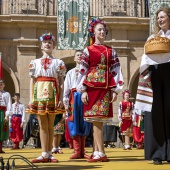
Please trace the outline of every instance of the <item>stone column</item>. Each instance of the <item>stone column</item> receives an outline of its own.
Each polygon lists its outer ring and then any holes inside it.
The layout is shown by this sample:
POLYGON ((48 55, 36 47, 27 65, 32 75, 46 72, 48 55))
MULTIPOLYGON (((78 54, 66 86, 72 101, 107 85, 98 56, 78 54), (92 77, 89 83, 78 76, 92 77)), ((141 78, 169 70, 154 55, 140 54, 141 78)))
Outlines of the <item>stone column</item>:
POLYGON ((39 48, 38 44, 38 40, 36 37, 36 29, 32 24, 31 26, 25 25, 19 25, 21 29, 21 38, 18 39, 14 39, 15 42, 16 40, 18 44, 17 49, 17 61, 18 77, 20 84, 20 90, 21 100, 24 105, 28 104, 29 100, 29 84, 30 80, 29 73, 29 65, 30 61, 36 59, 39 48))

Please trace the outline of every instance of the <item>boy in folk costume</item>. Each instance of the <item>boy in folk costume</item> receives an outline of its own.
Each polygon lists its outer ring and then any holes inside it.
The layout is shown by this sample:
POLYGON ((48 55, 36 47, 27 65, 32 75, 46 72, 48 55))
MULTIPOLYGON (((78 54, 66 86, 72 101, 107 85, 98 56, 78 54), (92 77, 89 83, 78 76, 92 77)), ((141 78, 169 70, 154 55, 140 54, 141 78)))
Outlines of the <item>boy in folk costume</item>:
POLYGON ((3 79, 0 79, 0 153, 5 153, 2 149, 2 142, 8 139, 9 137, 9 128, 8 124, 9 120, 9 116, 12 112, 11 113, 12 104, 11 97, 9 93, 4 91, 5 84, 3 79))
POLYGON ((131 150, 130 142, 130 138, 132 135, 132 118, 133 114, 134 106, 133 102, 129 101, 130 95, 131 95, 129 91, 129 90, 126 89, 122 94, 123 99, 119 104, 118 114, 118 118, 120 123, 120 128, 121 134, 125 136, 125 141, 124 150, 131 150))
POLYGON ((52 57, 52 53, 55 46, 55 37, 50 33, 44 33, 40 38, 41 43, 41 47, 43 55, 42 57, 38 59, 32 60, 29 66, 30 71, 29 74, 31 76, 30 83, 30 101, 29 108, 27 112, 32 114, 36 114, 37 116, 40 128, 40 137, 42 149, 42 155, 32 161, 33 163, 50 162, 58 162, 58 160, 53 157, 51 152, 52 148, 52 144, 54 135, 54 121, 56 114, 60 114, 65 112, 63 108, 63 86, 66 69, 64 62, 62 60, 52 57))
POLYGON ((71 159, 88 158, 90 157, 85 154, 85 137, 89 134, 90 130, 90 124, 86 122, 84 122, 83 117, 83 106, 81 100, 81 94, 76 92, 76 84, 77 78, 79 71, 80 58, 82 54, 82 52, 80 51, 76 51, 74 61, 76 61, 76 67, 72 69, 67 73, 64 83, 64 96, 63 100, 65 108, 65 109, 69 115, 68 122, 68 127, 70 134, 71 137, 73 137, 73 142, 74 154, 69 158, 71 159))
POLYGON ((14 97, 15 103, 12 104, 12 109, 13 113, 11 117, 11 123, 10 128, 11 126, 10 137, 11 141, 15 144, 14 145, 12 149, 19 149, 19 142, 22 141, 23 137, 23 128, 25 120, 25 106, 21 103, 20 103, 19 99, 20 101, 20 95, 19 93, 15 93, 13 99, 14 97))

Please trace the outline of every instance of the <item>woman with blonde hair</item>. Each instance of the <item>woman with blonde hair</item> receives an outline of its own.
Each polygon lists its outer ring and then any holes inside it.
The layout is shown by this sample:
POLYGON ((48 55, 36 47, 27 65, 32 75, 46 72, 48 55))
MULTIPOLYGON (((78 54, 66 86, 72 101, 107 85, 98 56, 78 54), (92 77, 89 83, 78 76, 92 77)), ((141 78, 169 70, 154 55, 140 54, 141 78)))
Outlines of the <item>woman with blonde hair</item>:
POLYGON ((145 51, 142 58, 140 69, 140 75, 137 94, 135 108, 142 111, 145 111, 145 115, 144 119, 145 125, 145 139, 144 143, 145 155, 145 159, 152 160, 155 165, 160 165, 164 161, 170 162, 170 107, 169 103, 170 89, 170 73, 169 75, 170 69, 170 8, 160 8, 156 13, 156 17, 155 30, 154 34, 149 37, 145 45, 145 51))

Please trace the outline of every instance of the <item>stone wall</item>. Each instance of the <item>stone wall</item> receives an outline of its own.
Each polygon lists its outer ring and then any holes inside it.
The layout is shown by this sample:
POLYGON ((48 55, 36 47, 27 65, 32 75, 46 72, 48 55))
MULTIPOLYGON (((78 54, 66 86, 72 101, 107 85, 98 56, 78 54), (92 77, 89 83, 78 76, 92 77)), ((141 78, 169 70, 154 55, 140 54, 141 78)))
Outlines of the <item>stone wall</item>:
MULTIPOLYGON (((24 15, 0 15, 0 51, 2 52, 2 56, 3 66, 6 72, 6 82, 11 85, 6 90, 10 92, 12 96, 14 92, 21 92, 21 101, 25 104, 27 104, 29 100, 29 83, 28 66, 31 60, 41 57, 41 51, 39 46, 40 44, 38 39, 43 33, 48 32, 52 32, 57 37, 57 16, 24 15)), ((115 48, 117 52, 121 62, 122 70, 124 76, 125 84, 124 88, 128 88, 132 91, 133 97, 135 97, 136 91, 136 86, 138 79, 138 71, 140 64, 141 58, 143 51, 143 47, 146 40, 149 35, 149 18, 127 17, 113 17, 103 17, 109 29, 109 33, 107 37, 105 42, 106 44, 115 48)), ((66 64, 70 68, 74 67, 73 54, 74 56, 74 50, 59 50, 58 51, 56 47, 53 54, 54 57, 62 59, 66 64)), ((118 100, 114 105, 115 121, 117 121, 117 109, 118 103, 121 99, 121 95, 119 95, 118 100)))

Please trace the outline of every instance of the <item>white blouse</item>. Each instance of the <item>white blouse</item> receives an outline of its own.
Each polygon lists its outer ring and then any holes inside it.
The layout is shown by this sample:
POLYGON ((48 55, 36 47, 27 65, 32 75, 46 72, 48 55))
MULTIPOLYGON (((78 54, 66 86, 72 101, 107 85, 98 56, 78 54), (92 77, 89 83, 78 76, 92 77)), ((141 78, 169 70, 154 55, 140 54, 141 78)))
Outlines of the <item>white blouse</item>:
POLYGON ((70 93, 71 89, 76 88, 76 84, 77 78, 79 71, 79 67, 76 67, 72 69, 67 72, 66 77, 64 83, 64 88, 63 101, 64 105, 69 105, 69 101, 70 93))
POLYGON ((9 117, 12 113, 12 103, 11 96, 8 92, 2 91, 0 93, 0 106, 5 106, 6 108, 5 117, 7 118, 8 115, 9 117))
POLYGON ((66 71, 66 68, 64 62, 62 60, 51 57, 46 57, 48 58, 42 57, 38 59, 36 59, 31 61, 29 67, 29 75, 34 77, 35 78, 40 77, 38 76, 53 77, 57 79, 58 79, 58 76, 64 76, 66 71))
MULTIPOLYGON (((170 53, 166 53, 152 54, 145 54, 145 50, 143 56, 142 54, 142 59, 140 67, 140 73, 141 73, 145 70, 151 65, 163 64, 164 63, 170 62, 170 53)), ((170 30, 168 30, 165 34, 164 31, 161 30, 157 33, 159 34, 153 35, 152 35, 147 39, 149 40, 155 37, 156 36, 166 37, 170 39, 170 30)))
POLYGON ((13 114, 20 114, 22 117, 22 122, 25 122, 25 106, 21 103, 14 103, 13 102, 12 107, 13 114))

